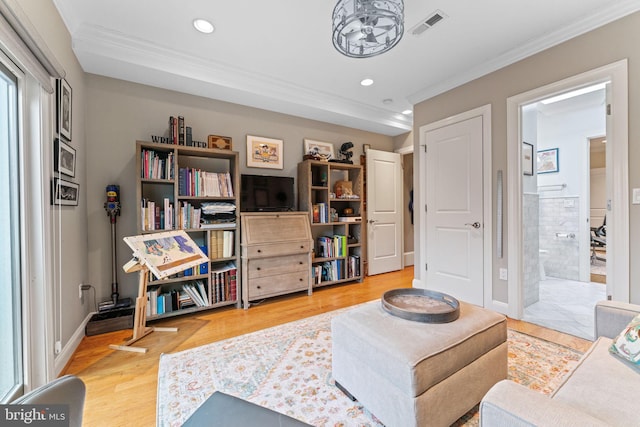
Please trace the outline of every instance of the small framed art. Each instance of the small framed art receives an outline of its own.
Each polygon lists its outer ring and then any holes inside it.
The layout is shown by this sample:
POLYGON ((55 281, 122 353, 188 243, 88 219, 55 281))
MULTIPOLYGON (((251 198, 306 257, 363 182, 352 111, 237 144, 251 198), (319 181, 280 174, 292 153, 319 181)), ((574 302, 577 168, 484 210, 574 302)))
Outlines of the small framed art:
POLYGON ((279 169, 283 169, 283 140, 256 136, 247 135, 247 167, 279 169))
POLYGON ((523 142, 522 149, 522 165, 523 175, 528 176, 533 176, 533 145, 525 142, 523 142))
POLYGON ((311 156, 323 160, 330 160, 335 158, 334 147, 332 143, 327 142, 323 142, 309 139, 304 139, 304 151, 305 155, 311 156))
POLYGON ((54 168, 56 172, 62 173, 71 177, 75 177, 76 153, 75 149, 58 138, 56 138, 54 142, 54 168))
POLYGON ((51 190, 52 196, 52 205, 76 206, 78 205, 79 189, 79 184, 57 178, 54 178, 52 184, 51 190))
POLYGON ((57 129, 59 134, 67 140, 71 142, 72 116, 72 90, 69 84, 63 79, 59 79, 57 83, 57 129))
POLYGON ((540 174, 548 173, 559 172, 559 150, 560 149, 556 148, 551 149, 541 150, 537 152, 537 173, 540 174))

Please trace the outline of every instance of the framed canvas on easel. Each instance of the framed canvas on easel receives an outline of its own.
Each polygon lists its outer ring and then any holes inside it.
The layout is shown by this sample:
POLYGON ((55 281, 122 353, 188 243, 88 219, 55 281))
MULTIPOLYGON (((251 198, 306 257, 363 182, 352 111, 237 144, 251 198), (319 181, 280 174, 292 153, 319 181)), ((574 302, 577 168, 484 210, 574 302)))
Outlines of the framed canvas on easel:
POLYGON ((139 288, 134 317, 134 326, 133 337, 125 343, 120 345, 109 345, 111 349, 139 352, 147 352, 146 348, 130 346, 153 331, 177 332, 177 328, 146 327, 146 310, 147 300, 146 296, 149 272, 153 273, 159 281, 172 275, 207 262, 208 258, 184 230, 175 230, 165 232, 126 237, 122 240, 133 250, 133 258, 122 268, 127 272, 139 271, 139 288))

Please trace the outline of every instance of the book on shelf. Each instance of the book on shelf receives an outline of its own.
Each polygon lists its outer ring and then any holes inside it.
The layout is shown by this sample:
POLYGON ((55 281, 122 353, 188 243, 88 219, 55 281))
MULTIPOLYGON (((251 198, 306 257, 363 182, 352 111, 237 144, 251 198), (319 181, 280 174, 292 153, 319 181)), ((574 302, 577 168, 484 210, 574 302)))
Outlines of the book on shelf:
POLYGON ((331 236, 321 236, 316 239, 316 252, 319 257, 324 258, 344 257, 347 256, 347 236, 341 235, 335 235, 331 236))
POLYGON ((172 152, 167 153, 150 149, 142 149, 140 153, 141 157, 141 178, 146 179, 165 179, 169 180, 174 178, 174 153, 172 152))
POLYGON ((234 197, 234 191, 231 176, 229 172, 224 172, 220 173, 203 171, 199 169, 191 168, 179 168, 178 181, 179 195, 190 197, 234 197))
POLYGON ((211 282, 213 283, 212 296, 212 304, 237 300, 237 268, 234 262, 228 262, 223 265, 216 267, 212 267, 211 278, 211 282))
POLYGON ((193 229, 200 228, 201 208, 195 208, 190 202, 182 201, 183 206, 178 210, 178 219, 177 223, 179 229, 193 229))
POLYGON ((161 204, 149 199, 143 198, 141 201, 141 227, 142 231, 171 230, 174 228, 173 220, 174 216, 174 209, 170 199, 165 198, 161 204))
POLYGON ((317 203, 312 206, 313 218, 313 223, 329 223, 329 208, 327 203, 317 203))
POLYGON ((215 230, 210 233, 210 259, 215 260, 215 259, 232 257, 234 255, 235 233, 233 230, 215 230))

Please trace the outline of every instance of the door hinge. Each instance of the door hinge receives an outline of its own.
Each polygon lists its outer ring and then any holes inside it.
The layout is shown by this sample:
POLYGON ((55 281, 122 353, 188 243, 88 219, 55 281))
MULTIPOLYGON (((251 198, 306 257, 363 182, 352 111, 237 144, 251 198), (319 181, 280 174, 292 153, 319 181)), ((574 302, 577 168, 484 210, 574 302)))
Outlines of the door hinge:
POLYGON ((427 145, 425 144, 421 146, 423 147, 424 150, 424 153, 427 153, 427 145))
POLYGON ((609 115, 613 114, 612 113, 612 108, 611 104, 607 104, 606 110, 606 114, 609 115))
POLYGON ((429 264, 425 263, 425 271, 428 271, 428 265, 429 264))
POLYGON ((425 210, 426 213, 428 210, 426 203, 424 206, 425 210))

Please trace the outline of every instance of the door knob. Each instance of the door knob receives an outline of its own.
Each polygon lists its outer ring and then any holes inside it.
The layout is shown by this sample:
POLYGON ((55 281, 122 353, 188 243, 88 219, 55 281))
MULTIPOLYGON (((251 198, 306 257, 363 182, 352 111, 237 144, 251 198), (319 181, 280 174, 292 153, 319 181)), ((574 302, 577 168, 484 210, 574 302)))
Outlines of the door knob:
POLYGON ((465 225, 470 226, 476 229, 480 228, 481 226, 481 224, 480 223, 476 221, 477 222, 471 223, 465 223, 465 225))
POLYGON ((373 224, 378 221, 371 219, 367 221, 369 222, 367 223, 373 224))

